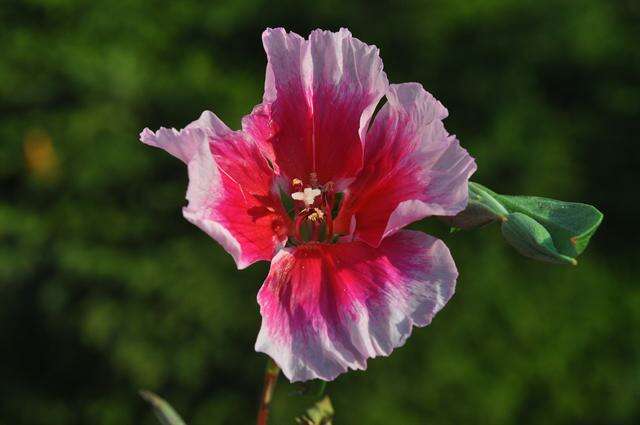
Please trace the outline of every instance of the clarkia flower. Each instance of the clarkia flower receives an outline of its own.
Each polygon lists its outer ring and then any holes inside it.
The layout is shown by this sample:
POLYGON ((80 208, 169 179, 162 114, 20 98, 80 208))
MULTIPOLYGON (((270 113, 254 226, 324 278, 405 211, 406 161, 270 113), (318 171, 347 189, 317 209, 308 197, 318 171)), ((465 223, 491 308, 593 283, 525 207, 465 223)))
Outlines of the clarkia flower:
POLYGON ((368 358, 389 354, 408 339, 414 326, 426 326, 454 293, 457 270, 445 243, 421 232, 402 230, 406 225, 431 215, 454 215, 466 207, 469 177, 476 169, 475 161, 442 126, 448 111, 418 83, 389 84, 377 48, 353 38, 349 31, 313 31, 307 39, 281 29, 267 29, 262 35, 268 61, 263 102, 242 120, 242 131, 233 131, 209 110, 182 130, 161 128, 155 132, 145 129, 140 136, 143 143, 162 148, 188 165, 189 178, 184 216, 220 243, 233 257, 240 270, 259 260, 271 260, 270 272, 258 294, 262 323, 255 349, 272 357, 292 382, 318 378, 329 381, 349 369, 365 369, 368 358), (383 96, 386 102, 374 113, 383 96))

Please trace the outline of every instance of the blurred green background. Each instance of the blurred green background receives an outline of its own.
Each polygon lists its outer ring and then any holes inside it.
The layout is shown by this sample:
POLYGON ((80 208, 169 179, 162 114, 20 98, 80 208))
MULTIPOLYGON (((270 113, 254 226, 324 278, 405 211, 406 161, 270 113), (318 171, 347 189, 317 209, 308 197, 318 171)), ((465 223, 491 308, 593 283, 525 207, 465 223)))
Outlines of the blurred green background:
MULTIPOLYGON (((640 5, 636 0, 536 1, 505 0, 272 2, 243 0, 158 2, 154 1, 8 0, 0 8, 0 424, 152 424, 156 421, 135 391, 145 387, 166 396, 191 424, 244 424, 253 422, 265 358, 252 350, 260 322, 255 296, 268 267, 265 262, 238 273, 229 254, 180 216, 187 182, 185 166, 165 153, 142 145, 137 139, 142 127, 183 126, 210 108, 232 127, 261 99, 265 65, 260 36, 266 26, 282 26, 305 35, 312 29, 348 27, 361 40, 379 46, 391 82, 419 81, 449 108, 448 128, 478 160, 477 180, 502 193, 531 194, 594 204, 605 213, 605 221, 576 268, 541 264, 521 257, 501 240, 498 226, 450 235, 442 224, 429 221, 416 225, 446 239, 461 272, 457 294, 430 327, 417 330, 406 345, 388 358, 372 360, 366 373, 350 372, 327 386, 337 411, 336 424, 640 424, 640 308, 637 181, 640 122, 640 5)), ((295 387, 280 380, 271 422, 288 425, 310 402, 291 395, 295 387)))

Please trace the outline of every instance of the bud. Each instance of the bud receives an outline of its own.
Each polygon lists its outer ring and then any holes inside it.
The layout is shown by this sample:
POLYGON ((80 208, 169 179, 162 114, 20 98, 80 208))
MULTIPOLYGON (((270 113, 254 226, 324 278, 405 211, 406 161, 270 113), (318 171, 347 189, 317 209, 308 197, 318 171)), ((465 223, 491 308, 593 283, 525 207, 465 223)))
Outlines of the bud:
POLYGON ((454 228, 469 229, 496 221, 502 221, 502 233, 506 240, 523 255, 542 261, 577 265, 575 258, 582 253, 603 219, 603 215, 595 207, 585 204, 560 201, 547 198, 528 196, 510 196, 498 194, 479 184, 470 181, 469 186, 469 201, 466 209, 453 217, 441 217, 454 228))
POLYGON ((524 256, 541 261, 555 263, 577 265, 577 261, 573 258, 559 253, 548 230, 535 220, 521 213, 516 212, 507 216, 501 227, 502 233, 507 242, 515 248, 518 252, 524 256))

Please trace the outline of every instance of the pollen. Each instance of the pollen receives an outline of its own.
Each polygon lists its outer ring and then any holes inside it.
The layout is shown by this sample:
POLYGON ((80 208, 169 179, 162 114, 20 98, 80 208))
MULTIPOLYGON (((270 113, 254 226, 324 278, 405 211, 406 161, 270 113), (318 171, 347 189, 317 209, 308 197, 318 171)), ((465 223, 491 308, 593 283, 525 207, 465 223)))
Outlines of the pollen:
POLYGON ((316 197, 321 195, 321 189, 315 189, 308 187, 301 192, 295 192, 290 195, 295 200, 299 201, 303 201, 306 207, 313 205, 316 197))
POLYGON ((312 212, 308 217, 308 219, 313 222, 317 222, 323 220, 324 216, 324 212, 320 209, 315 207, 314 212, 312 212))

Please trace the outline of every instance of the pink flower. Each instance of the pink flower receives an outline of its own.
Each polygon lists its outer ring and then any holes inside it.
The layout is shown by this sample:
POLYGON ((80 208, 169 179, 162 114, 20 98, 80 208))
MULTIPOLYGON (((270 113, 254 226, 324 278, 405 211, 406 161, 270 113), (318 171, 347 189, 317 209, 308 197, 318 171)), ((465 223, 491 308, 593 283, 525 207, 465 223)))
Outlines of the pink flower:
POLYGON ((210 111, 180 131, 162 128, 155 133, 145 128, 140 137, 144 143, 162 148, 186 163, 189 171, 188 204, 183 210, 184 216, 220 243, 233 257, 240 270, 259 260, 271 260, 271 269, 257 297, 263 321, 255 347, 273 358, 292 382, 317 378, 329 380, 350 369, 365 369, 368 358, 389 354, 409 337, 413 326, 426 326, 454 293, 457 271, 449 251, 443 242, 420 232, 401 230, 406 225, 431 215, 454 215, 466 207, 468 180, 476 168, 475 162, 442 125, 448 111, 417 83, 389 85, 376 47, 364 44, 342 28, 338 33, 314 30, 308 40, 282 29, 268 29, 262 34, 268 61, 263 102, 242 120, 242 131, 232 131, 210 111), (384 96, 387 101, 373 118, 374 110, 384 96), (281 200, 292 205, 288 212, 281 200))

